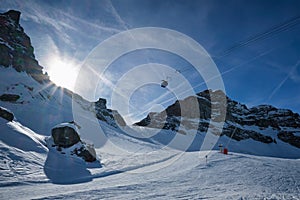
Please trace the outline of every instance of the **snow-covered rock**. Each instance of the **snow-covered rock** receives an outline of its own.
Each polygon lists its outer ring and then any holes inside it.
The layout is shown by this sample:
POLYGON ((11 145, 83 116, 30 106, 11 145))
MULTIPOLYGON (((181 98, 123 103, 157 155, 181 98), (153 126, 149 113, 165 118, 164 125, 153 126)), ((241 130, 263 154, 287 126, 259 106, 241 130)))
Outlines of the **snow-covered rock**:
POLYGON ((65 148, 70 147, 79 142, 80 141, 80 137, 77 131, 76 131, 77 129, 75 125, 70 123, 63 123, 54 127, 51 132, 51 135, 56 146, 65 148))
POLYGON ((78 130, 77 126, 75 122, 70 122, 68 123, 62 123, 55 126, 52 130, 51 136, 47 138, 47 144, 49 148, 54 148, 59 152, 63 154, 67 154, 70 155, 68 156, 75 155, 82 158, 83 159, 87 162, 92 162, 96 161, 96 152, 93 145, 85 142, 81 139, 79 134, 77 130, 78 130))
POLYGON ((268 144, 275 142, 277 139, 299 148, 300 144, 300 138, 292 133, 300 131, 300 115, 287 109, 279 109, 269 105, 261 105, 248 109, 247 106, 230 99, 229 97, 226 97, 227 101, 225 103, 220 97, 225 94, 219 90, 215 91, 207 90, 199 93, 195 96, 188 97, 183 100, 178 100, 163 111, 159 113, 149 113, 146 118, 135 124, 139 126, 145 126, 151 128, 164 129, 176 131, 176 132, 186 134, 186 130, 197 129, 200 134, 207 131, 210 120, 215 121, 219 116, 211 116, 211 108, 212 104, 223 104, 227 107, 226 118, 221 136, 225 135, 230 138, 237 141, 252 139, 256 141, 268 144), (197 117, 194 113, 196 109, 188 106, 192 99, 197 100, 199 107, 199 113, 197 117), (210 95, 214 95, 214 99, 217 99, 217 102, 211 102, 211 98, 210 95), (269 133, 269 128, 272 132, 272 134, 265 134, 267 129, 269 133), (282 131, 288 132, 292 131, 293 132, 283 134, 282 131), (183 116, 180 114, 182 113, 189 113, 183 116), (180 123, 183 128, 179 129, 180 123), (183 110, 183 107, 190 110, 183 110))

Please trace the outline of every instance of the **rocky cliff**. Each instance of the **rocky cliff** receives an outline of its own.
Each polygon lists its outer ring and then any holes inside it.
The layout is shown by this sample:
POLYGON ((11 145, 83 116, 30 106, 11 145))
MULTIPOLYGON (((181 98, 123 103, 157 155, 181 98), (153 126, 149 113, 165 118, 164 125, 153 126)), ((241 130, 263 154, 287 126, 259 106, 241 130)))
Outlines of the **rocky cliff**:
MULTIPOLYGON (((289 110, 276 108, 270 105, 262 105, 250 108, 227 97, 227 102, 218 102, 221 103, 226 103, 227 108, 225 124, 221 136, 225 135, 233 139, 238 141, 250 139, 265 143, 276 143, 276 139, 279 139, 292 145, 300 148, 300 139, 299 135, 300 131, 300 115, 289 110), (265 134, 266 130, 271 134, 265 134)), ((169 129, 184 134, 189 130, 193 129, 197 129, 200 134, 207 131, 211 117, 211 107, 212 103, 209 95, 213 95, 217 96, 222 94, 222 91, 212 91, 206 90, 199 93, 195 96, 187 97, 186 99, 177 101, 168 107, 165 111, 158 113, 150 113, 146 118, 135 124, 138 126, 146 126, 152 128, 158 128, 169 129), (182 109, 180 105, 189 104, 187 103, 193 99, 197 101, 199 106, 199 114, 197 117, 199 121, 195 119, 191 113, 190 116, 181 116, 182 109), (179 128, 180 122, 183 128, 179 128)), ((196 109, 190 107, 190 113, 195 112, 196 109)))
POLYGON ((5 13, 1 14, 0 15, 0 65, 7 67, 12 66, 17 72, 25 72, 35 79, 37 81, 41 83, 49 82, 49 77, 43 73, 43 68, 39 65, 37 60, 35 58, 34 53, 34 49, 31 44, 30 39, 25 33, 23 28, 20 26, 19 22, 21 13, 18 11, 11 10, 5 13))
MULTIPOLYGON (((16 108, 21 111, 22 110, 26 111, 18 114, 19 115, 24 115, 28 112, 26 116, 31 112, 37 114, 41 111, 41 117, 35 116, 40 119, 44 118, 47 123, 53 123, 46 120, 47 116, 52 119, 57 119, 56 125, 60 121, 58 120, 67 121, 72 120, 72 106, 72 98, 86 110, 92 111, 98 119, 103 121, 114 127, 118 125, 124 126, 125 122, 121 116, 117 111, 111 110, 106 107, 106 100, 101 98, 96 102, 90 102, 84 99, 79 95, 67 89, 58 87, 50 80, 48 74, 43 72, 43 67, 39 65, 34 55, 34 49, 31 44, 30 38, 19 23, 21 14, 19 11, 11 10, 0 15, 0 71, 1 75, 0 98, 0 105, 3 105, 15 112, 16 108), (45 110, 48 112, 42 112, 41 107, 45 110), (27 76, 33 77, 33 80, 27 76), (62 109, 64 110, 65 114, 63 114, 62 109), (45 108, 49 105, 49 109, 45 108)), ((27 125, 31 125, 33 124, 38 127, 34 122, 32 122, 27 125)), ((26 117, 23 118, 27 120, 33 120, 26 117)))

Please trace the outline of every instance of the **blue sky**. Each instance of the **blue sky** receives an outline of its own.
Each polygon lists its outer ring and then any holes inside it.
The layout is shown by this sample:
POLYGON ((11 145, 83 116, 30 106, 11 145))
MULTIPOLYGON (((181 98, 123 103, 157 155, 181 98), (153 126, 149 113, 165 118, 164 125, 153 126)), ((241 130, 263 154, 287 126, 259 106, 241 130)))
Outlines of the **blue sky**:
MULTIPOLYGON (((0 0, 0 8, 2 12, 12 9, 20 10, 22 14, 21 24, 31 38, 37 58, 46 71, 50 71, 54 58, 59 58, 65 62, 72 63, 72 67, 76 73, 82 62, 96 46, 106 39, 113 35, 132 28, 149 27, 162 27, 178 31, 192 38, 202 45, 212 57, 222 75, 227 95, 231 98, 245 104, 250 107, 261 104, 271 104, 277 107, 291 109, 300 114, 300 18, 297 18, 289 24, 285 23, 294 18, 300 16, 300 1, 282 0, 273 1, 267 0, 237 0, 233 1, 195 0, 182 1, 178 0, 156 0, 68 1, 6 1, 0 0), (253 41, 248 39, 254 37, 253 41)), ((193 87, 204 81, 200 77, 195 75, 195 70, 184 60, 169 53, 155 50, 141 50, 121 57, 112 64, 106 75, 113 84, 131 67, 151 62, 161 63, 183 71, 182 74, 190 83, 193 87)), ((136 92, 132 97, 131 102, 134 107, 140 107, 167 92, 157 85, 147 85, 136 92)), ((111 95, 111 90, 107 85, 99 83, 99 89, 93 98, 102 97, 109 99, 111 95)), ((206 89, 206 84, 195 88, 195 93, 206 89)), ((164 102, 173 96, 169 93, 164 100, 163 107, 173 102, 164 102)), ((152 107, 158 105, 149 105, 148 109, 152 107)))

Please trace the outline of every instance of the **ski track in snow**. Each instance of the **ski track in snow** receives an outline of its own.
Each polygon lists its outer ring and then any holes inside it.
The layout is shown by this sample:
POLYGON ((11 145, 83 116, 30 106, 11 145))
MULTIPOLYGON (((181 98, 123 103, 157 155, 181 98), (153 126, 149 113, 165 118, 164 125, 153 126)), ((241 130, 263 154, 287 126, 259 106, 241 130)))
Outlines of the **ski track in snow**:
MULTIPOLYGON (((0 142, 1 160, 6 160, 6 165, 1 163, 0 199, 300 199, 299 191, 300 183, 300 159, 288 159, 264 157, 235 153, 227 155, 221 154, 216 151, 206 152, 185 152, 181 154, 171 149, 166 149, 162 152, 150 154, 145 159, 143 154, 130 155, 130 152, 123 155, 116 154, 108 149, 97 149, 103 159, 103 168, 86 168, 91 172, 91 176, 81 177, 90 181, 79 183, 75 181, 71 184, 54 184, 44 175, 43 168, 48 152, 23 151, 0 142), (161 165, 162 167, 153 171, 147 170, 161 165), (204 155, 208 155, 208 164, 205 163, 204 155)), ((119 143, 135 145, 135 149, 144 149, 149 152, 147 143, 125 136, 119 138, 119 143)), ((36 135, 29 131, 28 135, 36 139, 36 135)), ((33 140, 37 145, 44 145, 38 140, 33 140)), ((118 134, 112 128, 110 131, 112 135, 118 134)))
MULTIPOLYGON (((282 199, 300 199, 300 150, 278 140, 278 144, 262 144, 252 140, 247 140, 239 142, 231 141, 228 147, 230 151, 248 153, 252 155, 231 152, 227 155, 221 154, 216 151, 206 152, 193 151, 184 153, 168 148, 164 148, 163 144, 155 139, 161 139, 167 142, 169 138, 158 138, 170 135, 168 131, 163 132, 154 139, 139 139, 131 137, 127 134, 102 122, 96 123, 95 127, 100 124, 109 139, 108 144, 96 150, 103 166, 100 168, 91 164, 86 165, 82 160, 75 159, 76 166, 65 165, 63 155, 53 153, 46 146, 44 135, 49 135, 52 126, 72 119, 71 98, 65 95, 61 96, 59 90, 55 92, 53 88, 40 89, 42 87, 24 73, 16 73, 12 68, 2 69, 0 76, 0 90, 12 92, 16 91, 22 92, 21 99, 25 101, 21 108, 19 104, 1 103, 1 105, 13 111, 18 120, 8 123, 0 117, 0 199, 118 199, 237 199, 243 200, 262 199, 271 200, 282 199), (68 166, 75 174, 77 169, 83 170, 73 179, 62 173, 60 175, 61 180, 67 179, 70 181, 53 184, 54 180, 45 173, 48 169, 55 173, 56 169, 52 159, 56 159, 63 165, 60 167, 68 166), (33 91, 26 89, 26 85, 33 86, 33 91), (205 155, 208 155, 208 163, 205 162, 205 155), (278 158, 283 156, 296 159, 278 158), (40 135, 31 130, 39 130, 40 135), (47 96, 52 90, 53 96, 47 96), (58 111, 62 116, 57 116, 58 111)), ((229 138, 221 137, 218 141, 227 144, 229 138)), ((265 135, 272 134, 271 130, 266 130, 265 135)), ((200 135, 200 139, 204 136, 200 135)))

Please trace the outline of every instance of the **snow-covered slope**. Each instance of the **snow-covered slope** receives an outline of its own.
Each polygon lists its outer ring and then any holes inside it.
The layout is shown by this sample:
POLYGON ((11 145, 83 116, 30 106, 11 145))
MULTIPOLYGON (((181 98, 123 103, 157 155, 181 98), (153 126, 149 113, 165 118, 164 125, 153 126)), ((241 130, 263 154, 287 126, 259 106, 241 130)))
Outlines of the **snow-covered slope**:
MULTIPOLYGON (((30 42, 23 30, 18 24, 19 16, 17 12, 12 12, 10 17, 5 16, 0 19, 0 25, 9 29, 0 29, 1 36, 0 41, 1 55, 0 78, 0 106, 8 109, 14 113, 15 119, 10 122, 0 117, 0 199, 133 199, 299 199, 300 171, 299 149, 281 140, 277 140, 277 144, 273 143, 266 144, 250 139, 239 141, 231 139, 226 134, 220 138, 219 142, 229 147, 229 155, 220 154, 217 150, 209 151, 198 151, 206 133, 195 134, 183 129, 187 135, 168 129, 157 130, 153 128, 135 127, 126 126, 117 112, 107 109, 105 100, 101 99, 95 103, 89 102, 76 95, 74 103, 79 118, 90 125, 81 124, 81 137, 95 143, 96 151, 99 162, 88 163, 70 153, 70 149, 65 149, 60 152, 46 142, 52 127, 63 122, 73 121, 72 104, 72 93, 56 86, 49 81, 34 57, 30 42), (35 69, 30 69, 28 63, 35 63, 35 69), (253 155, 234 153, 232 151, 248 153, 253 155), (122 124, 123 128, 119 128, 116 123, 122 124), (176 142, 169 144, 176 137, 176 142), (191 145, 184 149, 191 140, 191 145), (15 34, 11 31, 16 29, 15 34)), ((249 125, 242 125, 249 131, 260 131, 265 135, 274 137, 272 127, 267 127, 262 130, 249 125)))
POLYGON ((20 122, 43 135, 49 135, 52 127, 59 123, 73 121, 72 104, 72 96, 74 101, 75 107, 90 111, 101 120, 106 122, 113 126, 117 127, 114 117, 120 124, 125 125, 121 116, 115 111, 106 108, 105 103, 103 106, 103 99, 100 98, 98 102, 89 102, 78 95, 56 85, 50 81, 48 75, 43 72, 43 67, 39 65, 34 55, 34 50, 28 37, 19 23, 21 13, 17 11, 9 11, 0 15, 0 105, 14 112, 20 122))
POLYGON ((14 112, 17 119, 25 125, 40 133, 44 135, 49 135, 52 127, 57 124, 64 121, 68 121, 72 120, 72 101, 71 97, 64 94, 62 88, 59 88, 54 85, 42 85, 36 81, 26 73, 22 72, 18 73, 12 68, 4 68, 0 67, 1 72, 0 75, 0 90, 1 94, 11 94, 18 95, 19 99, 13 102, 11 101, 0 101, 0 104, 14 112))
POLYGON ((108 144, 97 150, 98 155, 101 155, 103 167, 95 165, 87 165, 81 160, 54 153, 48 154, 44 143, 43 137, 35 133, 18 122, 8 122, 1 119, 1 129, 6 131, 6 135, 1 134, 0 149, 1 153, 0 180, 0 199, 139 199, 275 199, 299 199, 300 173, 300 160, 263 157, 234 153, 227 155, 221 154, 216 151, 188 152, 183 152, 167 148, 162 150, 162 146, 134 139, 125 135, 118 137, 120 133, 114 128, 103 123, 102 125, 109 138, 108 144), (8 134, 12 135, 11 140, 4 139, 8 134), (121 148, 131 146, 130 150, 121 148))
POLYGON ((1 132, 0 137, 0 155, 1 159, 0 168, 0 184, 2 187, 6 186, 10 186, 33 182, 37 181, 40 182, 46 179, 46 178, 43 172, 43 164, 48 150, 45 145, 44 137, 37 134, 28 128, 16 121, 9 122, 1 118, 0 119, 0 128, 1 132))

